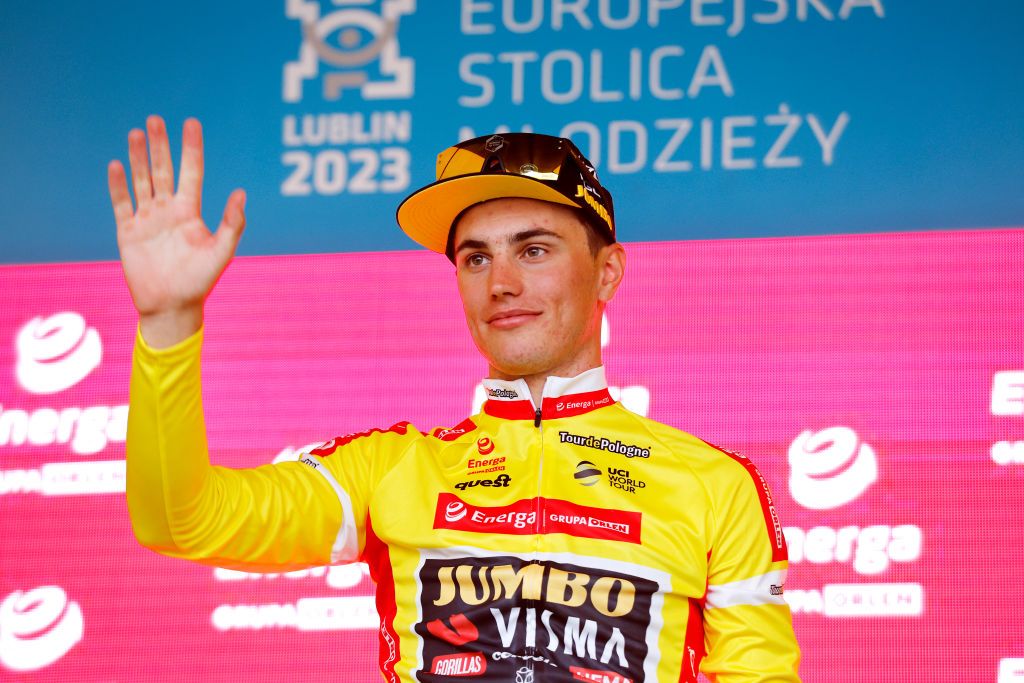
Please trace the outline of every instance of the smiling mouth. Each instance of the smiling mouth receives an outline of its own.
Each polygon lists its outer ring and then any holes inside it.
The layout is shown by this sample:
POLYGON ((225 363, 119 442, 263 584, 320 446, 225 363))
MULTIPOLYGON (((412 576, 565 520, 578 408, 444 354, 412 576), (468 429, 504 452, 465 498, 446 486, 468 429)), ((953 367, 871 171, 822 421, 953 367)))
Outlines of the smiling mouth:
POLYGON ((531 321, 540 315, 540 312, 521 310, 510 310, 501 312, 494 315, 487 319, 487 323, 491 326, 500 329, 504 329, 516 327, 531 321))

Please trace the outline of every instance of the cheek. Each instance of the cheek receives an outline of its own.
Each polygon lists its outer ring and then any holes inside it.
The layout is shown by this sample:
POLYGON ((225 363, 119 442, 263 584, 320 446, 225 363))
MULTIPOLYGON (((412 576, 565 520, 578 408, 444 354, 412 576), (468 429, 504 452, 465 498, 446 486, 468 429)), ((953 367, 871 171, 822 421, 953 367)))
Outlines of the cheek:
POLYGON ((563 316, 577 320, 588 319, 596 306, 596 298, 594 294, 594 281, 588 272, 574 272, 571 277, 562 281, 563 293, 560 301, 563 316))
POLYGON ((460 278, 457 281, 457 286, 462 306, 467 318, 467 321, 471 319, 473 311, 477 309, 473 295, 473 289, 464 279, 460 278))

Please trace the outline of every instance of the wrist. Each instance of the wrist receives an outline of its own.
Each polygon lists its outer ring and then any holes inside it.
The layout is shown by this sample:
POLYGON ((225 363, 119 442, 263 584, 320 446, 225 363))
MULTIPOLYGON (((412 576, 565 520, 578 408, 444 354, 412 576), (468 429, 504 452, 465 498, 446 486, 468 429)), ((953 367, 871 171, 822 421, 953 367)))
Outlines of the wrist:
POLYGON ((140 332, 147 345, 155 349, 167 348, 181 342, 194 334, 202 327, 203 317, 203 308, 201 304, 195 306, 159 312, 140 314, 139 321, 140 332))

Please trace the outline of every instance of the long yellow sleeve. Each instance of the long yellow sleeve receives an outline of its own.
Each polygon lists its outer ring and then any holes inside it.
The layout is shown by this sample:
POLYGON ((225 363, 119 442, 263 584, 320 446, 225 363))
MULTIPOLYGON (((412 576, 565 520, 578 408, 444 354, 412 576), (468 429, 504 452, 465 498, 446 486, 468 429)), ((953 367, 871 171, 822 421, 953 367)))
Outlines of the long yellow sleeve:
POLYGON ((200 362, 202 330, 168 349, 153 349, 137 334, 133 359, 126 454, 127 464, 127 502, 133 530, 140 543, 160 553, 209 564, 251 570, 279 571, 352 559, 332 552, 342 526, 342 505, 330 482, 308 465, 297 462, 235 470, 210 465, 201 397, 200 362))
POLYGON ((731 467, 731 495, 721 497, 716 506, 716 532, 709 561, 708 583, 704 619, 707 656, 700 668, 713 683, 799 683, 800 650, 795 638, 790 609, 782 597, 788 569, 787 554, 781 528, 777 521, 766 484, 751 463, 743 457, 732 456, 743 468, 731 467), (766 497, 759 500, 759 490, 766 497))

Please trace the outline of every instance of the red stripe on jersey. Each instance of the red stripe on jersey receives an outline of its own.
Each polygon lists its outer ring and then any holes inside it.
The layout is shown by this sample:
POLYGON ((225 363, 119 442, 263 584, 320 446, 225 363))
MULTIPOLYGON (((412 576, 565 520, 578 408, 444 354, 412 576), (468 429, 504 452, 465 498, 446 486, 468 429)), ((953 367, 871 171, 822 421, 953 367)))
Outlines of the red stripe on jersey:
POLYGON ((335 437, 309 452, 312 455, 323 456, 327 456, 335 452, 339 447, 349 443, 355 439, 369 436, 375 433, 396 433, 401 435, 405 435, 410 424, 407 420, 396 424, 387 429, 374 428, 359 432, 352 433, 342 436, 335 437))
POLYGON ((683 660, 681 665, 679 683, 697 683, 699 674, 700 664, 706 653, 704 647, 704 637, 703 614, 700 601, 694 598, 689 598, 689 606, 683 652, 683 660))
POLYGON ((507 419, 535 419, 535 412, 532 403, 528 400, 503 401, 493 400, 487 400, 483 407, 485 413, 492 416, 507 419))
POLYGON ((758 495, 765 520, 767 531, 772 548, 772 562, 788 560, 788 551, 780 520, 775 509, 771 493, 767 483, 752 461, 741 455, 704 441, 708 445, 727 455, 735 461, 744 466, 754 482, 758 495))
POLYGON ((464 434, 473 431, 477 428, 476 424, 469 418, 467 418, 453 428, 435 428, 431 433, 431 435, 443 441, 452 441, 458 438, 464 434))
POLYGON ((399 639, 394 627, 394 620, 397 610, 393 572, 387 545, 377 537, 373 530, 371 520, 367 516, 365 548, 361 559, 367 562, 371 577, 376 585, 376 606, 380 618, 379 637, 379 668, 386 681, 393 683, 399 683, 399 678, 395 671, 395 664, 400 660, 399 639))
MULTIPOLYGON (((542 401, 541 414, 544 419, 577 416, 613 404, 613 399, 606 388, 594 391, 571 394, 558 397, 544 397, 542 401)), ((528 400, 488 400, 483 407, 484 412, 492 416, 507 419, 535 419, 536 415, 532 402, 528 400)))
POLYGON ((504 506, 478 506, 469 504, 453 494, 441 492, 438 496, 433 529, 448 529, 487 534, 527 535, 560 533, 578 537, 627 542, 641 544, 641 513, 637 512, 586 506, 563 500, 546 498, 521 499, 504 506), (545 511, 538 520, 538 509, 545 511))

